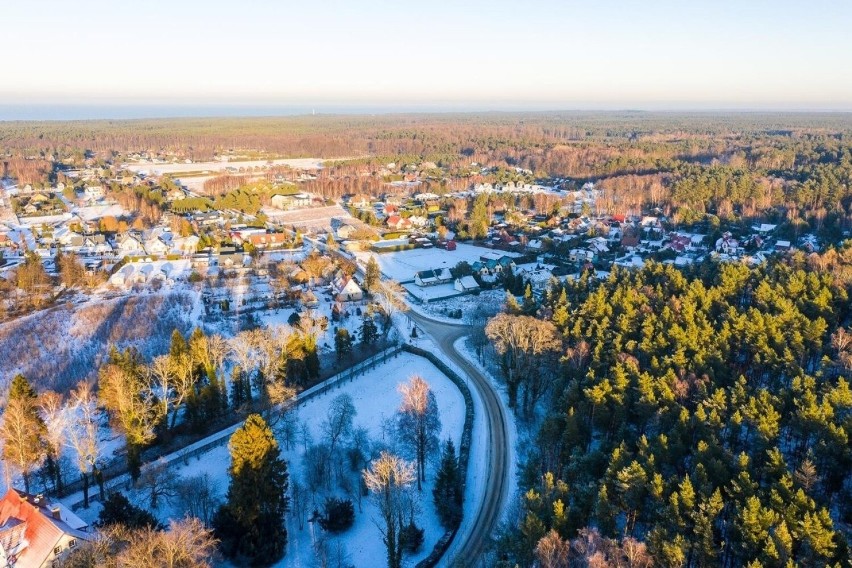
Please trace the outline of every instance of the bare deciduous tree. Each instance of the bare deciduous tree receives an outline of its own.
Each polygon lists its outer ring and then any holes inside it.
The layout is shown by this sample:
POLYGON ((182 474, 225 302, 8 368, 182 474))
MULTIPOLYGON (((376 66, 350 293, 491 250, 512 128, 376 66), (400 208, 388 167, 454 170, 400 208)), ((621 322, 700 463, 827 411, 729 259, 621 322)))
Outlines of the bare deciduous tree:
MULTIPOLYGON (((84 502, 84 507, 88 508, 88 501, 89 475, 95 476, 101 458, 102 448, 98 434, 100 417, 97 402, 92 392, 90 384, 82 380, 75 389, 71 391, 67 409, 68 417, 68 424, 66 444, 75 451, 78 469, 83 480, 84 502)), ((102 483, 100 488, 103 499, 102 483)))
POLYGON ((417 486, 418 491, 422 490, 422 483, 425 479, 426 462, 428 455, 437 449, 441 426, 437 404, 434 394, 426 381, 418 375, 413 375, 407 384, 399 384, 398 389, 402 396, 402 401, 398 413, 397 425, 399 437, 415 456, 418 470, 417 486))
POLYGON ((205 527, 210 527, 213 517, 221 502, 218 485, 208 472, 182 479, 175 484, 175 490, 176 506, 188 516, 199 519, 205 527))
POLYGON ((501 368, 506 379, 510 406, 516 408, 520 386, 524 387, 522 408, 528 415, 532 406, 547 389, 547 373, 543 372, 542 366, 549 363, 555 356, 561 346, 555 326, 551 322, 540 320, 532 316, 513 315, 502 313, 489 320, 485 328, 486 334, 493 343, 497 352, 501 357, 501 368))
POLYGON ((369 469, 363 471, 363 477, 366 485, 370 491, 381 516, 380 520, 373 519, 382 534, 387 551, 387 560, 388 568, 401 568, 402 560, 402 543, 400 538, 403 525, 403 518, 406 507, 406 491, 414 481, 416 476, 414 465, 396 456, 383 451, 379 458, 373 461, 369 469))

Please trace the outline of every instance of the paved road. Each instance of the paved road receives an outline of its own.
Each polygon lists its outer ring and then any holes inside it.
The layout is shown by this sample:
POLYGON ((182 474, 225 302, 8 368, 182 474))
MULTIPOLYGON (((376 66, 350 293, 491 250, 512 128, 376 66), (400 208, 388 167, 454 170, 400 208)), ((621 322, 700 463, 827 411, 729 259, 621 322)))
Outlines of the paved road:
MULTIPOLYGON (((445 558, 449 565, 479 566, 489 540, 500 523, 509 488, 509 441, 506 415, 502 404, 489 379, 455 349, 454 342, 469 333, 469 326, 446 323, 426 317, 410 310, 407 315, 416 323, 419 329, 432 337, 442 352, 468 376, 483 403, 488 461, 484 497, 475 510, 466 507, 465 517, 473 516, 473 522, 467 525, 467 532, 456 535, 460 542, 452 547, 456 552, 452 558, 445 558)), ((468 467, 478 467, 475 462, 471 461, 468 467)))

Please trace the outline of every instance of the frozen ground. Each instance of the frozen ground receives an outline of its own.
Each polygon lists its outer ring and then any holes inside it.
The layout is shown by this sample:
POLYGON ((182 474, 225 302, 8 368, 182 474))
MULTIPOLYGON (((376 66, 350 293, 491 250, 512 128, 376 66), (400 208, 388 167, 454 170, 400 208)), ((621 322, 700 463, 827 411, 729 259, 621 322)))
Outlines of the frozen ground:
MULTIPOLYGON (((465 414, 463 397, 454 384, 428 361, 413 355, 403 353, 348 383, 304 404, 295 411, 299 422, 306 424, 314 441, 322 440, 321 424, 327 413, 330 402, 339 394, 346 393, 352 397, 358 412, 354 426, 366 428, 376 447, 387 445, 393 447, 393 441, 383 423, 394 415, 401 401, 396 387, 415 373, 421 375, 430 385, 436 396, 442 425, 441 439, 452 438, 458 448, 465 414)), ((304 530, 299 530, 296 518, 290 513, 287 518, 289 540, 285 558, 275 566, 300 568, 318 566, 313 547, 320 539, 325 539, 332 550, 340 543, 345 549, 348 564, 359 567, 384 566, 384 546, 379 532, 373 521, 377 513, 369 498, 363 498, 361 512, 356 500, 356 519, 353 527, 338 537, 328 537, 315 523, 305 523, 304 530)), ((421 494, 421 510, 417 523, 426 529, 424 545, 419 554, 405 557, 405 566, 412 566, 428 554, 443 531, 438 522, 431 495, 437 458, 427 463, 427 481, 421 494)), ((222 445, 174 471, 184 478, 206 472, 214 479, 223 498, 227 490, 228 480, 227 470, 230 460, 227 447, 222 445)), ((298 479, 304 486, 302 462, 304 447, 300 438, 290 449, 282 452, 289 466, 291 484, 298 479)), ((162 520, 181 517, 183 513, 173 503, 165 502, 154 513, 162 520)), ((76 512, 86 521, 96 520, 100 505, 94 504, 90 509, 76 512)), ((144 491, 134 490, 129 497, 138 505, 148 507, 144 491)), ((321 504, 326 494, 343 495, 338 490, 317 493, 316 504, 321 504)), ((474 470, 481 461, 472 457, 470 470, 474 470)), ((287 447, 281 440, 281 448, 287 447)))
POLYGON ((191 172, 222 172, 230 168, 261 168, 271 165, 285 165, 295 169, 322 169, 325 159, 319 158, 297 158, 293 159, 259 160, 225 162, 227 161, 183 163, 148 163, 128 164, 123 167, 130 171, 152 175, 173 174, 191 172))
MULTIPOLYGON (((415 310, 428 316, 453 323, 469 323, 482 315, 490 316, 495 314, 502 308, 506 298, 506 293, 503 289, 483 290, 478 295, 470 294, 412 306, 415 310), (449 317, 450 312, 461 310, 463 318, 459 319, 449 317)), ((412 286, 405 285, 407 290, 412 286)))
POLYGON ((440 248, 422 249, 417 249, 379 254, 368 252, 355 253, 358 259, 365 266, 371 255, 377 259, 382 273, 389 278, 401 282, 413 281, 415 273, 419 271, 440 268, 452 268, 462 261, 472 263, 479 260, 482 255, 496 252, 502 255, 513 257, 519 256, 517 254, 459 243, 455 251, 448 251, 440 248))

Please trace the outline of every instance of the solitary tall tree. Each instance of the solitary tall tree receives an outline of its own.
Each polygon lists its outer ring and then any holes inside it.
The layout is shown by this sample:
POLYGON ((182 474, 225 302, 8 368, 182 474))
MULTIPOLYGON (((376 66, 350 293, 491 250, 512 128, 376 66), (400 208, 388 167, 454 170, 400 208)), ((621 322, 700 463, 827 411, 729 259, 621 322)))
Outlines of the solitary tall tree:
POLYGON ((280 450, 271 429, 259 414, 252 414, 232 436, 229 445, 231 455, 230 478, 227 501, 218 511, 213 521, 215 532, 221 542, 224 553, 230 557, 242 559, 255 565, 269 565, 282 557, 287 541, 287 533, 284 523, 284 516, 289 507, 287 463, 280 457, 280 450))
POLYGON ((453 442, 448 439, 444 447, 441 460, 441 464, 436 476, 435 485, 433 489, 433 496, 437 512, 442 524, 448 528, 456 527, 462 518, 462 498, 460 472, 453 442))
POLYGON ((415 479, 415 470, 413 464, 386 452, 382 452, 379 458, 373 462, 368 470, 363 471, 363 478, 368 489, 372 492, 372 496, 381 516, 381 523, 377 523, 387 549, 387 562, 388 568, 401 568, 402 562, 402 534, 406 494, 407 489, 415 479))
POLYGON ((371 256, 366 266, 364 281, 364 287, 367 292, 373 293, 376 289, 380 280, 380 269, 375 257, 371 256))
POLYGON ((436 399, 428 384, 422 377, 414 375, 407 384, 400 384, 398 388, 402 396, 402 402, 398 414, 398 431, 401 439, 415 456, 418 470, 418 490, 422 490, 422 481, 425 481, 425 466, 428 455, 437 449, 441 426, 436 399))

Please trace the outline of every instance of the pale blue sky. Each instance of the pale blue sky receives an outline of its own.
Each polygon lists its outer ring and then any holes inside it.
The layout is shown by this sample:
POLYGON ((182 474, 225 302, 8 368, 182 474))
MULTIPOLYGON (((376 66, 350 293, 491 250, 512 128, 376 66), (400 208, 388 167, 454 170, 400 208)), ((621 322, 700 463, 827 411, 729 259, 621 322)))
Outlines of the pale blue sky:
POLYGON ((0 0, 0 104, 251 105, 363 106, 504 109, 530 108, 741 109, 852 110, 852 0, 698 0, 600 0, 574 1, 434 0, 419 2, 372 0, 323 1, 211 0, 0 0))

